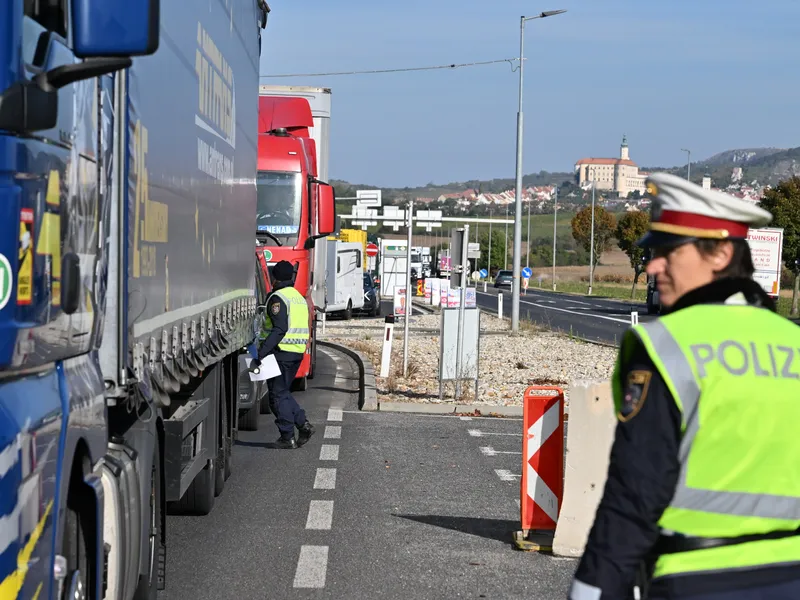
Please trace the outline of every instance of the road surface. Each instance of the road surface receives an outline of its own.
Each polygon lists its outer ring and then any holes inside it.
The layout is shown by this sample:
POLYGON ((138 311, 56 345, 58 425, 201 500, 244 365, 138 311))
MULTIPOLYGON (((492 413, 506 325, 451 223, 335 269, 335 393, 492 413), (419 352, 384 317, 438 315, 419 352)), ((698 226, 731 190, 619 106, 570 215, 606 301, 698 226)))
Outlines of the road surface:
POLYGON ((267 448, 278 435, 271 415, 264 415, 258 432, 242 432, 234 449, 234 471, 210 515, 203 517, 168 517, 167 600, 334 598, 438 599, 443 598, 537 598, 543 600, 564 599, 576 561, 514 550, 511 535, 519 526, 519 477, 521 461, 521 420, 515 419, 471 418, 359 412, 356 408, 358 379, 351 360, 331 350, 319 348, 319 372, 308 392, 296 394, 318 431, 306 447, 290 451, 267 448))
MULTIPOLYGON (((589 298, 530 288, 525 295, 520 296, 520 317, 545 326, 553 330, 569 333, 585 339, 618 345, 622 335, 631 323, 631 312, 638 312, 640 323, 651 320, 656 317, 647 315, 646 305, 638 302, 589 298)), ((496 313, 498 305, 498 291, 503 292, 503 314, 508 318, 511 314, 511 292, 507 289, 498 290, 487 286, 487 292, 483 293, 483 285, 479 284, 477 292, 477 302, 482 309, 496 313)))

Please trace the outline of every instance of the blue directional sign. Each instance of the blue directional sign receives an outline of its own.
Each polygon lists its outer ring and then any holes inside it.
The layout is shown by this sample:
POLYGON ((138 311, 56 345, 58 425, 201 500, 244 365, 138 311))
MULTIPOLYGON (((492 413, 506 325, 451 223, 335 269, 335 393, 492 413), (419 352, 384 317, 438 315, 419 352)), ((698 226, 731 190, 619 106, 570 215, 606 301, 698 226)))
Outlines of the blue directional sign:
POLYGON ((526 267, 522 269, 521 274, 523 278, 530 279, 532 275, 532 271, 530 268, 526 267))
POLYGON ((488 273, 487 269, 481 269, 480 271, 480 275, 482 278, 486 278, 488 275, 488 273))

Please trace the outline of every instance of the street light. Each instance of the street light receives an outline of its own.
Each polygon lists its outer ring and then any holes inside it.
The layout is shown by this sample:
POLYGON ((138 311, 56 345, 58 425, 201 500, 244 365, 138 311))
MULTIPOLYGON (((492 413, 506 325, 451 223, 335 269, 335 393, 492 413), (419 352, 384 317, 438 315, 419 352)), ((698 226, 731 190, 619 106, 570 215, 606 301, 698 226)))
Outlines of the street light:
POLYGON ((532 17, 520 16, 520 23, 519 87, 516 146, 516 174, 515 197, 514 239, 513 262, 512 321, 512 332, 518 332, 519 328, 521 257, 521 245, 522 231, 521 227, 522 209, 522 169, 523 147, 523 83, 524 49, 524 31, 525 21, 553 16, 567 12, 565 9, 550 11, 546 11, 532 17))
POLYGON ((687 180, 690 180, 691 157, 691 151, 687 149, 681 149, 681 151, 683 151, 687 153, 687 180))

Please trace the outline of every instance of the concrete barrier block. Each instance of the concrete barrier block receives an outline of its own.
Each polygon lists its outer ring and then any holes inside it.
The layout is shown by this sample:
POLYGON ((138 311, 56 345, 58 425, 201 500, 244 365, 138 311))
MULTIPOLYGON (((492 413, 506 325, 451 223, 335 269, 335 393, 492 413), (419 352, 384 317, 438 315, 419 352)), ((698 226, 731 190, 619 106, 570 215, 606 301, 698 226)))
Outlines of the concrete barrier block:
POLYGON ((571 383, 569 390, 570 409, 567 427, 566 460, 564 492, 553 544, 553 553, 560 556, 575 557, 582 555, 605 485, 610 453, 617 421, 615 414, 610 381, 580 381, 571 383))

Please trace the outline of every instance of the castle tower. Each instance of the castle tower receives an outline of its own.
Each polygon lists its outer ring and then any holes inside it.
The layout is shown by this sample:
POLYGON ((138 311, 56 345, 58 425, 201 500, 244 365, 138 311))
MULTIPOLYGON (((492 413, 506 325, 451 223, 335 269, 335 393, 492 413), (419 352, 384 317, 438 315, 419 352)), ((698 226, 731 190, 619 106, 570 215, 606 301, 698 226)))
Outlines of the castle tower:
POLYGON ((702 188, 705 190, 710 190, 711 188, 711 177, 707 170, 705 171, 702 181, 702 188))
POLYGON ((620 149, 620 160, 629 160, 629 153, 626 136, 623 135, 622 143, 620 149))

